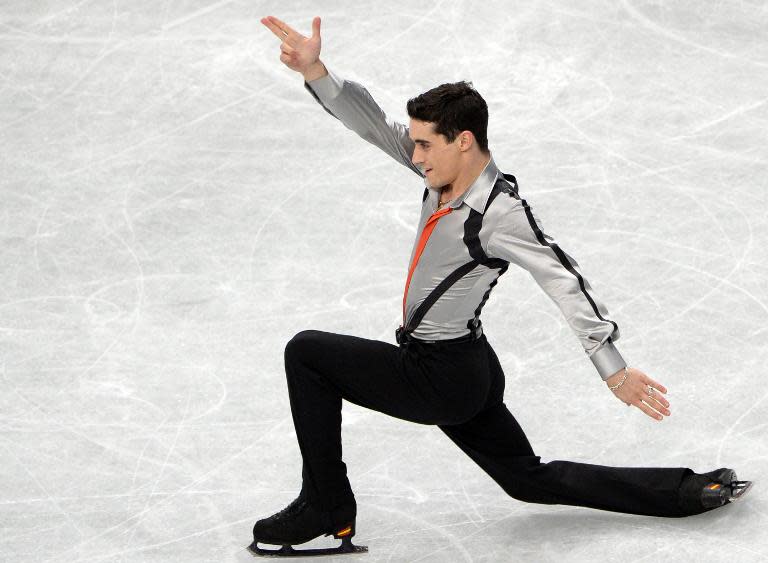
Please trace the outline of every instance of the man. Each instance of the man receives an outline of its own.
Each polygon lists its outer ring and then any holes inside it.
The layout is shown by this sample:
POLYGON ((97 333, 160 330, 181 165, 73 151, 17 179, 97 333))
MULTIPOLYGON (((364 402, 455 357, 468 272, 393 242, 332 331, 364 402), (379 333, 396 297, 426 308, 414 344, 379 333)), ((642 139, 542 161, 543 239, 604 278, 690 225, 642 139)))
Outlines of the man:
POLYGON ((281 62, 304 76, 305 88, 330 115, 424 179, 421 216, 405 282, 402 325, 395 333, 399 345, 314 330, 301 331, 285 347, 285 365, 293 420, 303 460, 302 491, 287 508, 254 524, 252 550, 257 553, 293 554, 292 546, 325 534, 343 539, 339 548, 311 553, 348 552, 357 549, 349 540, 355 533, 356 502, 341 458, 341 399, 406 420, 437 426, 513 497, 526 502, 583 506, 604 510, 676 518, 704 512, 741 497, 752 482, 737 481, 733 469, 723 468, 700 475, 687 468, 619 468, 557 460, 541 464, 518 423, 503 403, 504 374, 478 316, 492 289, 511 262, 526 269, 562 311, 600 375, 617 398, 658 420, 670 414, 665 387, 638 369, 628 367, 615 346, 620 330, 580 272, 578 263, 545 233, 529 204, 520 196, 514 176, 499 171, 487 146, 487 104, 468 82, 444 84, 408 101, 409 128, 388 118, 361 84, 339 78, 320 61, 320 18, 313 19, 313 35, 307 38, 272 16, 260 20, 281 40, 281 62), (262 549, 258 543, 283 545, 280 551, 262 549))

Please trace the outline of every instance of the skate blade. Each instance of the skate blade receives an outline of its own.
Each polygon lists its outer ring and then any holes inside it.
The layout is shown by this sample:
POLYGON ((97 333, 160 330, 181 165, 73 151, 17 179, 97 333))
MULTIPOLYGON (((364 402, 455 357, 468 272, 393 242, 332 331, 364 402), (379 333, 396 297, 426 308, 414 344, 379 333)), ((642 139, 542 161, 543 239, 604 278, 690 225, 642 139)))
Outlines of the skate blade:
POLYGON ((318 556, 368 552, 368 546, 362 546, 351 544, 351 538, 343 538, 340 546, 333 548, 293 549, 292 545, 284 545, 278 549, 266 549, 259 547, 255 540, 247 549, 255 556, 293 557, 318 556))
POLYGON ((733 481, 732 488, 733 492, 731 496, 728 500, 731 502, 737 502, 743 499, 744 495, 752 488, 753 481, 733 481))

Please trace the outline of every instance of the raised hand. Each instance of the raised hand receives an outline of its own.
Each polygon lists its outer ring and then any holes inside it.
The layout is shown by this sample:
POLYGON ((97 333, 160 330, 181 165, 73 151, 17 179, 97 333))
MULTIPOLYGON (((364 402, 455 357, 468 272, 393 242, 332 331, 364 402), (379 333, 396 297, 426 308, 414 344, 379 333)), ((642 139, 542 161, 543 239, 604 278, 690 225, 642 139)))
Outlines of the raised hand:
POLYGON ((305 74, 318 65, 321 46, 320 26, 321 22, 320 16, 312 19, 312 37, 306 37, 279 19, 273 16, 268 16, 259 20, 276 35, 282 42, 280 60, 292 70, 305 74))
MULTIPOLYGON (((662 414, 670 416, 669 403, 662 394, 667 393, 667 389, 650 378, 644 373, 638 369, 628 367, 626 380, 616 389, 611 391, 627 405, 634 405, 651 417, 658 420, 662 420, 662 414), (648 395, 649 385, 653 388, 651 397, 648 395)), ((607 379, 605 383, 609 386, 616 385, 624 379, 624 371, 623 369, 607 379)))

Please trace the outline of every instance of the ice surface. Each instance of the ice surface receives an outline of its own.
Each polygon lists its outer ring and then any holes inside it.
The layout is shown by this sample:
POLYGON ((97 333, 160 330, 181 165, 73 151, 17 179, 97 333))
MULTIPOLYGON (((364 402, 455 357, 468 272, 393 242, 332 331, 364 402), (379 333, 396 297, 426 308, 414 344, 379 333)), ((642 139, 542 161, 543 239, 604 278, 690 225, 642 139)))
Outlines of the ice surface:
POLYGON ((627 361, 668 387, 672 416, 659 423, 618 401, 606 388, 557 309, 524 270, 509 269, 484 309, 483 324, 507 374, 506 400, 542 460, 563 459, 608 465, 687 466, 699 472, 727 465, 757 484, 745 502, 683 520, 637 516, 569 506, 525 504, 509 497, 436 428, 411 424, 344 403, 344 452, 359 505, 357 543, 368 545, 371 553, 342 561, 764 561, 768 556, 768 506, 764 491, 768 469, 768 232, 768 9, 762 1, 484 2, 408 3, 177 1, 16 1, 0 2, 0 508, 2 560, 21 562, 245 562, 253 521, 285 506, 298 492, 301 462, 290 415, 283 366, 283 347, 295 333, 312 328, 393 342, 423 190, 422 180, 329 117, 304 89, 302 78, 279 62, 279 41, 258 20, 271 13, 309 35, 313 15, 322 16, 323 61, 340 76, 362 82, 388 114, 407 123, 405 100, 443 82, 470 79, 490 105, 490 147, 501 170, 513 174, 549 233, 576 259, 622 331, 617 346, 627 361))

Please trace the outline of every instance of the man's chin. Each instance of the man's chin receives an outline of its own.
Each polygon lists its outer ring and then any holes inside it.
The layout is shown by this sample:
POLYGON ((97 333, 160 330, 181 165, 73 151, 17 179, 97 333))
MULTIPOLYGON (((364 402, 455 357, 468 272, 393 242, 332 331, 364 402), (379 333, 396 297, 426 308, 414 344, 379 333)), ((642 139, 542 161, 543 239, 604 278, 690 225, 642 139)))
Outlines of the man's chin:
POLYGON ((428 179, 427 178, 428 187, 432 189, 440 189, 445 188, 446 184, 438 182, 433 182, 428 179))

